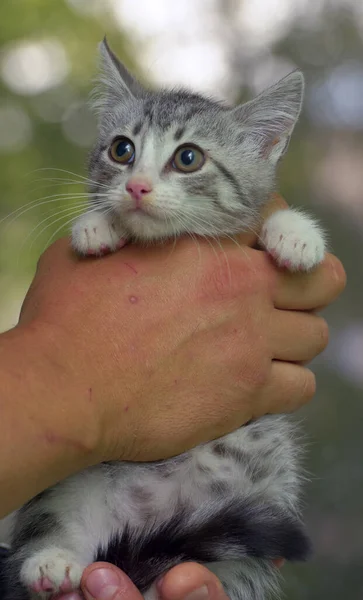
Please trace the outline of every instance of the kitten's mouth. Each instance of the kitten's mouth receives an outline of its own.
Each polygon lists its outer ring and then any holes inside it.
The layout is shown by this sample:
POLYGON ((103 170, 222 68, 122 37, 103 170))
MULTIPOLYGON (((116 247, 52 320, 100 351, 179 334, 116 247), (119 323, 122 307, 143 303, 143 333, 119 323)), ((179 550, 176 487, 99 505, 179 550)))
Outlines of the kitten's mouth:
POLYGON ((156 215, 154 211, 150 210, 147 206, 141 206, 135 206, 127 209, 126 213, 131 216, 133 215, 137 218, 147 218, 155 220, 160 220, 160 218, 156 215))
POLYGON ((137 207, 133 207, 128 209, 127 212, 130 213, 137 213, 150 214, 143 208, 145 207, 138 206, 137 207))

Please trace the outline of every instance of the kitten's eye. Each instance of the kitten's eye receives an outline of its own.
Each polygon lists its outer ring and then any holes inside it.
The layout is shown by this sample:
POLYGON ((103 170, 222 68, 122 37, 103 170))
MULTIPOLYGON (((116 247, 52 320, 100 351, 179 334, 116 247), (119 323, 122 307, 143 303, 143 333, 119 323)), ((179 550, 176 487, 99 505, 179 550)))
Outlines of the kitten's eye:
POLYGON ((112 159, 117 162, 124 164, 130 164, 134 161, 135 153, 135 148, 133 143, 127 137, 121 137, 114 140, 110 148, 109 154, 112 159))
POLYGON ((175 154, 172 162, 172 166, 179 171, 186 172, 192 172, 197 170, 201 168, 204 163, 205 159, 203 152, 194 146, 182 146, 177 150, 175 154))

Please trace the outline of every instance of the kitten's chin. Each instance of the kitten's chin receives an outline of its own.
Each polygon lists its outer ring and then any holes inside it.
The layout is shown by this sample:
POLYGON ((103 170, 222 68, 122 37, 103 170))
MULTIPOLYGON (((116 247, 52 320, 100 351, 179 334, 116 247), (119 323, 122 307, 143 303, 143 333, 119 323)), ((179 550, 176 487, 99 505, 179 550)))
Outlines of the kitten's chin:
POLYGON ((136 211, 130 211, 125 214, 122 220, 126 226, 128 230, 135 238, 147 241, 162 239, 169 236, 174 235, 174 231, 165 220, 155 215, 140 210, 136 211))

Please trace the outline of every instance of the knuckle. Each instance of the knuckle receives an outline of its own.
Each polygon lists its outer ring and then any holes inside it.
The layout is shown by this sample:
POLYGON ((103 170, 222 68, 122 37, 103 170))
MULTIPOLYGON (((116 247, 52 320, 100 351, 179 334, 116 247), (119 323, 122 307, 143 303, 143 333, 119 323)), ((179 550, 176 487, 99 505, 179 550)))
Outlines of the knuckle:
POLYGON ((266 388, 269 380, 271 368, 271 361, 269 357, 264 360, 260 359, 258 360, 244 361, 240 379, 244 387, 247 385, 250 390, 254 395, 257 394, 266 388))

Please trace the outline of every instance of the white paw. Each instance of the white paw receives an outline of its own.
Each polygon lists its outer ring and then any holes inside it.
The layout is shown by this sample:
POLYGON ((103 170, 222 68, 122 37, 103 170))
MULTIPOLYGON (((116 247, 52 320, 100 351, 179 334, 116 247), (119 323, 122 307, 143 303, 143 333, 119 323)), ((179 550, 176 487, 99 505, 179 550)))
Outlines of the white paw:
POLYGON ((79 588, 81 578, 84 567, 79 564, 74 554, 70 551, 52 547, 37 552, 25 561, 22 567, 20 576, 23 583, 35 597, 44 598, 48 598, 58 592, 67 593, 79 588))
POLYGON ((267 251, 274 259, 280 267, 286 268, 292 271, 302 270, 307 271, 314 268, 323 260, 326 247, 324 234, 319 225, 312 218, 291 209, 278 211, 269 217, 264 224, 262 230, 261 237, 263 245, 267 251))
POLYGON ((91 255, 100 256, 116 250, 122 247, 126 243, 126 239, 122 237, 122 233, 118 229, 116 225, 103 214, 100 212, 86 213, 76 220, 72 228, 72 245, 77 252, 83 255, 91 255))

